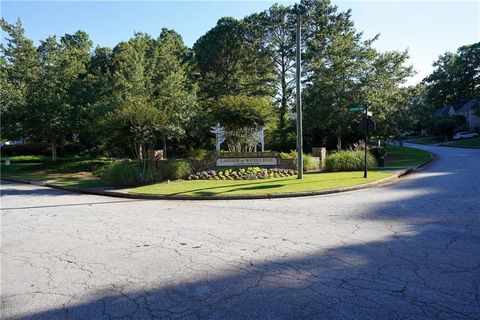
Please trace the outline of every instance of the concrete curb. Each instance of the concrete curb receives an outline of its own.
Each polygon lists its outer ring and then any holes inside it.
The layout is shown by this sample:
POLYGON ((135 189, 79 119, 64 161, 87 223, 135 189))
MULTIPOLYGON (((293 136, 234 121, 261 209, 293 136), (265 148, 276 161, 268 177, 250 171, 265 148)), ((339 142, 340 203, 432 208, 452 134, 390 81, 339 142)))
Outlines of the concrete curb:
POLYGON ((168 196, 145 194, 134 194, 111 191, 90 189, 60 186, 46 182, 40 181, 26 181, 11 179, 2 179, 2 180, 42 186, 78 193, 97 195, 121 198, 155 200, 187 200, 191 201, 200 200, 238 200, 261 199, 291 198, 296 197, 302 197, 324 195, 364 189, 390 184, 399 180, 418 169, 426 166, 436 159, 436 157, 432 152, 430 159, 416 166, 399 172, 389 177, 368 183, 349 187, 317 191, 277 194, 253 195, 212 196, 183 196, 179 195, 175 196, 168 196))

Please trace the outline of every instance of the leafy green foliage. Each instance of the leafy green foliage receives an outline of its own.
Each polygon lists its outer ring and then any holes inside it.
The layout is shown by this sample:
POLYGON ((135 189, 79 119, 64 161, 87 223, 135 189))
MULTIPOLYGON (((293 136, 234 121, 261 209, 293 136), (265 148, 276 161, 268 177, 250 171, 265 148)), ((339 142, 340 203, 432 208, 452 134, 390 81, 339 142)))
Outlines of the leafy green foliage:
POLYGON ((91 172, 95 172, 110 164, 112 161, 106 160, 87 159, 89 160, 76 160, 58 161, 58 164, 53 168, 49 170, 49 172, 62 173, 68 173, 91 172))
POLYGON ((445 142, 452 138, 455 131, 459 126, 459 123, 457 119, 448 117, 443 118, 442 116, 442 118, 438 118, 433 121, 433 132, 443 137, 445 142))
POLYGON ((257 35, 258 29, 252 24, 226 17, 218 20, 217 25, 197 40, 193 48, 199 73, 199 80, 201 95, 206 98, 216 99, 225 95, 267 95, 270 90, 268 84, 271 78, 271 62, 268 58, 268 55, 264 55, 257 35))
POLYGON ((117 161, 109 166, 97 170, 97 174, 101 176, 104 180, 111 184, 115 185, 124 186, 132 186, 145 183, 152 183, 158 179, 156 170, 149 168, 142 177, 139 167, 138 163, 134 161, 117 161))
POLYGON ((203 149, 195 149, 187 152, 187 155, 188 159, 193 160, 198 160, 196 161, 202 160, 206 160, 210 158, 212 154, 212 151, 210 151, 203 149))
MULTIPOLYGON (((339 151, 327 156, 325 163, 325 171, 335 172, 340 171, 356 171, 364 169, 364 158, 365 154, 364 151, 339 151)), ((368 153, 367 156, 367 165, 370 167, 375 165, 376 161, 372 154, 368 153)))
POLYGON ((131 186, 137 184, 140 179, 140 176, 138 166, 135 162, 127 162, 119 161, 106 168, 103 170, 99 171, 100 176, 109 183, 116 185, 125 186, 131 186))
POLYGON ((51 154, 51 148, 49 144, 45 143, 25 143, 21 144, 5 145, 0 148, 3 157, 22 156, 47 156, 51 154))
MULTIPOLYGON (((303 167, 304 171, 308 171, 321 169, 320 168, 320 159, 309 154, 304 153, 302 158, 303 160, 303 167)), ((297 159, 297 153, 294 149, 288 153, 284 152, 280 152, 280 157, 283 159, 293 160, 297 159)))
POLYGON ((452 53, 448 52, 440 56, 433 64, 434 70, 429 76, 424 79, 424 82, 427 86, 426 101, 436 108, 439 108, 453 103, 466 101, 480 97, 480 71, 478 67, 480 64, 480 41, 471 45, 466 45, 459 48, 456 53, 452 53))
POLYGON ((303 154, 303 158, 302 156, 303 162, 303 170, 306 171, 311 171, 320 169, 320 165, 319 158, 313 156, 309 154, 303 154))
POLYGON ((272 114, 272 105, 268 98, 262 97, 238 96, 225 96, 216 101, 211 111, 210 115, 212 123, 218 123, 225 128, 227 135, 227 143, 230 151, 252 151, 255 142, 251 136, 254 132, 265 125, 272 114))
POLYGON ((186 178, 191 174, 192 170, 190 163, 186 161, 180 160, 178 160, 171 164, 168 171, 168 174, 171 179, 182 179, 186 178))
POLYGON ((379 159, 383 159, 386 153, 386 150, 382 147, 374 146, 376 147, 371 147, 369 150, 377 160, 379 159))

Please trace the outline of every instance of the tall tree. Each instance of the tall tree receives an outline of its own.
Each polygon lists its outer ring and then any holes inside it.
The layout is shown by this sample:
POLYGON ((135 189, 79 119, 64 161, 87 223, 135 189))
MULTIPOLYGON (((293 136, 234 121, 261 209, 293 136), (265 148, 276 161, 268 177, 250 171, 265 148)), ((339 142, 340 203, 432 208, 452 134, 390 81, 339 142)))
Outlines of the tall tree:
POLYGON ((240 94, 261 96, 270 94, 272 90, 269 84, 272 80, 271 61, 267 55, 262 54, 261 39, 261 31, 255 23, 248 23, 243 20, 237 20, 233 18, 221 18, 215 27, 210 30, 203 36, 198 39, 193 48, 199 73, 200 94, 206 98, 216 99, 225 95, 236 95, 240 94))
POLYGON ((41 42, 38 52, 38 56, 40 67, 40 75, 34 83, 37 92, 31 97, 28 103, 28 114, 26 120, 33 134, 51 143, 52 149, 52 160, 56 160, 58 144, 78 133, 82 104, 82 80, 87 73, 87 65, 89 61, 89 54, 92 44, 86 33, 79 31, 72 35, 66 34, 57 42, 56 37, 50 37, 41 42))
POLYGON ((7 37, 4 45, 0 43, 0 108, 2 120, 1 129, 2 139, 16 139, 28 137, 27 127, 25 121, 25 117, 28 113, 27 109, 28 97, 36 92, 33 87, 33 82, 38 78, 39 72, 39 66, 37 58, 37 50, 32 41, 26 38, 24 30, 20 20, 17 20, 16 24, 12 25, 5 20, 1 18, 0 23, 1 28, 7 37))
POLYGON ((274 145, 282 149, 289 149, 288 140, 289 132, 292 131, 291 124, 291 114, 290 110, 293 105, 294 69, 295 65, 295 44, 296 18, 291 7, 287 7, 275 4, 267 10, 259 14, 252 15, 244 19, 248 25, 255 27, 260 30, 261 52, 272 60, 273 74, 273 81, 275 88, 274 95, 278 116, 274 138, 278 142, 274 145))
POLYGON ((306 11, 306 27, 305 35, 306 55, 305 124, 307 131, 317 143, 332 135, 336 138, 336 144, 338 149, 342 148, 342 138, 353 133, 356 126, 352 124, 358 116, 348 112, 348 106, 361 102, 361 82, 368 65, 375 53, 370 47, 372 40, 362 42, 362 34, 355 31, 350 11, 344 12, 337 12, 337 7, 322 1, 305 1, 306 11))
POLYGON ((474 98, 480 97, 480 42, 470 45, 466 45, 459 48, 456 53, 447 52, 439 57, 433 64, 434 69, 432 73, 422 81, 427 85, 427 101, 436 108, 459 102, 464 102, 474 98))
POLYGON ((127 42, 120 43, 113 51, 112 55, 113 73, 113 87, 110 102, 113 109, 128 102, 135 104, 138 101, 148 101, 154 108, 160 112, 164 120, 161 130, 164 142, 169 138, 177 138, 185 135, 185 128, 196 111, 196 88, 189 76, 190 67, 189 53, 180 36, 172 30, 163 29, 158 39, 155 40, 145 33, 138 33, 127 42))
POLYGON ((196 84, 191 81, 189 74, 192 70, 190 54, 188 49, 184 44, 180 35, 171 30, 163 29, 155 44, 152 60, 151 74, 152 94, 154 105, 168 120, 165 124, 163 131, 164 151, 166 153, 166 142, 167 138, 176 140, 178 142, 181 137, 185 137, 187 128, 192 118, 198 111, 196 99, 196 93, 197 89, 196 84))

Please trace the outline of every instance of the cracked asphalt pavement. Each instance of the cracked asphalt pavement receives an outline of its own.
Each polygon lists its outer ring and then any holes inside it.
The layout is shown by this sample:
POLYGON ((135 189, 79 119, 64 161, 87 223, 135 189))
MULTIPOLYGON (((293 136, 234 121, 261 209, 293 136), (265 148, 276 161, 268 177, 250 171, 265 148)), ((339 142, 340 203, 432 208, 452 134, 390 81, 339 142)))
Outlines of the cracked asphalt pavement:
POLYGON ((420 147, 433 151, 439 158, 430 165, 392 185, 332 195, 285 199, 217 201, 163 201, 120 199, 71 193, 38 186, 1 182, 1 319, 480 319, 480 150, 437 147, 420 147))

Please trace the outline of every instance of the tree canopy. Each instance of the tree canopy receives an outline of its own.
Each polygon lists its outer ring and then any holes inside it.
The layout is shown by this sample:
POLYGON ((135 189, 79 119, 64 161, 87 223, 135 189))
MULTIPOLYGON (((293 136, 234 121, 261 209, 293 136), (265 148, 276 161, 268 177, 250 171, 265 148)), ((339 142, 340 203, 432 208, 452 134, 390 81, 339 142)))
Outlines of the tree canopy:
MULTIPOLYGON (((252 131, 265 126, 267 148, 283 151, 293 150, 295 138, 294 81, 297 8, 275 4, 265 11, 251 14, 242 19, 223 17, 190 48, 185 45, 180 35, 173 30, 162 29, 157 37, 140 32, 110 48, 98 46, 94 48, 88 34, 82 31, 48 38, 36 45, 26 37, 20 20, 12 24, 2 19, 0 24, 6 38, 0 48, 0 84, 1 132, 3 140, 23 140, 51 143, 53 159, 57 154, 57 146, 76 144, 89 152, 120 156, 135 156, 141 159, 148 148, 160 148, 179 153, 198 147, 213 148, 213 138, 209 131, 210 126, 220 123, 231 133, 230 147, 235 149, 250 148, 251 143, 238 137, 250 137, 252 131)), ((407 130, 418 130, 428 123, 433 109, 479 97, 480 65, 480 43, 463 46, 454 53, 444 53, 434 64, 434 71, 418 86, 408 87, 404 83, 414 72, 408 61, 408 51, 378 51, 372 45, 379 36, 367 39, 356 29, 349 10, 343 11, 328 1, 302 0, 302 83, 304 99, 304 127, 306 148, 323 145, 332 148, 344 148, 362 138, 357 129, 361 114, 348 112, 348 106, 368 104, 374 116, 380 136, 398 135, 407 130)))

